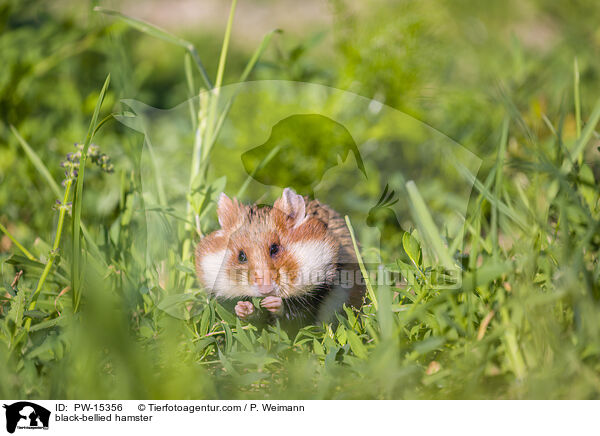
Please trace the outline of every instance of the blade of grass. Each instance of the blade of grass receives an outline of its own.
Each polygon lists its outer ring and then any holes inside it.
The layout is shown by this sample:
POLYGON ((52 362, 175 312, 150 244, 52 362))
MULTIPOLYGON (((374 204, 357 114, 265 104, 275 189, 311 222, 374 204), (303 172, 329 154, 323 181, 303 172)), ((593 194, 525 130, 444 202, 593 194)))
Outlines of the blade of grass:
POLYGON ((523 117, 521 112, 515 103, 510 96, 510 94, 506 88, 502 84, 500 87, 500 96, 504 102, 505 106, 508 111, 510 117, 518 127, 522 129, 526 136, 527 142, 534 147, 537 142, 537 138, 535 133, 530 127, 523 117))
POLYGON ((413 180, 406 183, 406 188, 409 195, 411 206, 417 226, 421 228, 423 234, 429 242, 434 252, 438 257, 438 259, 444 267, 450 269, 454 268, 454 263, 445 246, 441 238, 437 228, 422 197, 419 192, 413 180))
POLYGON ((197 93, 195 85, 192 70, 191 62, 191 57, 188 52, 185 56, 184 65, 187 87, 188 85, 188 92, 190 97, 188 100, 188 105, 190 113, 190 117, 194 131, 198 130, 197 129, 198 121, 196 114, 197 114, 195 106, 194 99, 197 93))
POLYGON ((570 157, 563 162, 562 170, 565 175, 570 172, 575 162, 583 152, 587 144, 593 135, 596 125, 600 119, 600 100, 598 100, 579 138, 576 142, 572 152, 570 153, 570 157))
MULTIPOLYGON (((240 77, 240 82, 245 82, 263 53, 275 33, 281 33, 281 29, 274 29, 265 36, 259 46, 255 51, 240 77)), ((239 91, 239 90, 235 92, 225 106, 219 118, 210 142, 208 145, 206 155, 209 155, 215 143, 224 122, 239 91)))
POLYGON ((550 131, 553 135, 553 136, 558 137, 558 135, 555 128, 552 123, 548 118, 546 114, 542 114, 542 118, 544 122, 550 131))
POLYGON ((104 257, 101 253, 99 248, 93 239, 91 234, 90 234, 85 225, 81 222, 81 230, 84 237, 95 259, 96 260, 102 263, 103 266, 107 266, 106 262, 104 261, 104 257))
POLYGON ((525 362, 520 349, 514 325, 511 321, 507 307, 502 307, 500 310, 501 318, 505 329, 503 337, 503 341, 506 347, 508 359, 515 375, 520 380, 524 379, 527 369, 525 362))
POLYGON ((113 118, 115 114, 110 114, 105 117, 98 123, 97 124, 92 135, 94 137, 97 132, 102 126, 113 118))
MULTIPOLYGON (((233 20, 237 3, 237 0, 233 0, 231 5, 230 12, 219 59, 217 74, 213 90, 210 94, 210 102, 207 117, 207 127, 205 133, 204 144, 210 144, 213 142, 213 138, 216 138, 215 119, 217 108, 224 72, 228 50, 232 28, 233 20)), ((205 161, 208 156, 209 148, 211 147, 205 147, 202 151, 202 161, 205 161)))
MULTIPOLYGON (((27 142, 22 137, 16 129, 11 124, 11 128, 13 132, 26 152, 26 153, 36 168, 45 179, 52 190, 59 198, 61 194, 60 187, 52 177, 47 167, 27 142)), ((99 249, 97 245, 93 240, 85 225, 81 223, 82 232, 88 243, 93 251, 96 258, 101 258, 99 249)), ((110 119, 114 115, 112 114, 106 117, 99 123, 94 132, 96 132, 100 126, 110 119)))
POLYGON ((26 142, 13 125, 10 126, 12 132, 18 140, 19 143, 31 161, 38 171, 46 180, 57 198, 60 198, 61 194, 60 188, 51 175, 49 171, 37 154, 33 150, 27 142, 26 142))
POLYGON ((375 310, 378 310, 378 303, 371 283, 365 266, 356 241, 354 231, 352 225, 348 216, 345 217, 346 224, 350 233, 353 244, 353 246, 361 272, 366 285, 367 290, 367 294, 369 298, 373 303, 375 310))
MULTIPOLYGON (((208 158, 216 142, 216 140, 227 117, 237 94, 237 90, 232 96, 225 106, 218 119, 216 125, 210 138, 210 142, 202 147, 203 142, 202 138, 208 138, 206 116, 206 104, 202 103, 203 98, 215 96, 205 93, 200 93, 200 105, 198 117, 198 121, 194 124, 196 132, 195 138, 192 168, 190 175, 190 189, 197 174, 202 173, 205 180, 208 169, 208 158), (200 108, 205 108, 202 112, 200 108)), ((275 33, 280 33, 280 29, 275 29, 266 35, 246 66, 240 77, 240 82, 245 82, 263 53, 275 33)), ((190 249, 190 241, 187 238, 183 243, 182 256, 183 260, 188 257, 190 249)), ((247 187, 249 180, 247 179, 239 192, 243 193, 247 187)), ((191 221, 191 206, 188 202, 188 216, 191 221)), ((187 85, 193 89, 193 84, 189 77, 187 85)))
POLYGON ((235 13, 237 2, 237 0, 232 0, 232 4, 231 6, 223 42, 218 66, 216 79, 215 84, 215 88, 220 88, 222 83, 229 44, 232 30, 233 20, 235 13))
POLYGON ((496 177, 494 187, 494 196, 496 200, 492 204, 491 228, 492 248, 494 258, 498 258, 498 243, 499 239, 498 230, 498 205, 500 197, 500 192, 502 185, 502 177, 504 160, 504 156, 506 152, 506 148, 508 135, 509 122, 509 118, 505 117, 502 128, 501 140, 498 146, 496 168, 496 177))
POLYGON ((211 82, 195 47, 192 43, 174 35, 154 25, 144 21, 127 16, 117 11, 97 6, 92 10, 108 15, 117 17, 132 27, 140 31, 149 35, 173 44, 181 47, 187 50, 193 59, 207 88, 212 90, 213 86, 211 82))
POLYGON ((167 204, 166 199, 166 195, 163 180, 160 169, 159 161, 157 157, 151 140, 148 134, 145 134, 145 138, 148 151, 148 155, 150 159, 152 165, 154 180, 155 181, 158 198, 158 204, 166 207, 167 204))
MULTIPOLYGON (((218 65, 217 74, 214 87, 207 87, 213 91, 208 94, 208 110, 206 114, 206 122, 205 126, 200 119, 200 113, 203 109, 202 101, 200 102, 199 115, 199 123, 196 132, 189 187, 191 192, 191 186, 196 177, 200 173, 202 166, 206 169, 201 173, 205 181, 205 175, 208 168, 207 158, 212 147, 207 145, 213 143, 222 125, 222 121, 218 119, 215 127, 215 119, 221 86, 223 78, 235 11, 236 10, 237 0, 233 0, 231 6, 222 46, 218 65)), ((183 245, 182 252, 182 259, 186 259, 190 256, 191 246, 190 241, 186 238, 183 245)), ((191 205, 188 201, 187 208, 188 219, 192 222, 192 210, 191 205)), ((186 226, 187 231, 191 230, 192 226, 186 226)), ((226 108, 227 113, 230 109, 226 108)))
MULTIPOLYGON (((281 33, 281 29, 274 29, 264 37, 259 47, 255 51, 240 77, 240 82, 245 82, 263 53, 275 33, 281 33)), ((229 112, 237 94, 236 91, 225 106, 220 116, 214 129, 214 133, 207 147, 206 156, 210 155, 219 133, 229 112)), ((206 160, 202 161, 202 170, 206 171, 208 167, 206 160)), ((194 174, 192 174, 191 180, 193 180, 194 174)))
POLYGON ((37 260, 24 246, 20 244, 8 230, 0 223, 0 231, 2 231, 25 255, 28 259, 35 261, 37 261, 37 260))
POLYGON ((577 58, 574 58, 574 98, 575 110, 576 132, 576 137, 578 140, 581 136, 581 130, 582 126, 581 119, 580 89, 580 77, 577 58))
POLYGON ((283 32, 279 29, 275 29, 266 34, 258 48, 256 49, 251 58, 240 77, 240 82, 245 82, 248 77, 254 68, 275 33, 279 33, 283 32))
MULTIPOLYGON (((199 97, 197 120, 193 148, 189 182, 188 183, 188 193, 192 193, 192 188, 198 174, 205 175, 205 171, 201 173, 202 166, 206 163, 202 160, 204 143, 207 126, 207 119, 206 114, 210 96, 208 92, 202 92, 199 97)), ((191 242, 190 238, 185 238, 183 242, 182 253, 182 260, 188 259, 191 253, 191 242)), ((188 200, 186 208, 186 220, 190 222, 194 222, 192 203, 188 200)), ((186 234, 189 234, 194 228, 193 224, 186 224, 185 227, 186 234)), ((186 275, 180 274, 181 278, 186 275)), ((207 200, 206 196, 203 201, 207 200)))
MULTIPOLYGON (((281 33, 281 30, 275 29, 267 34, 259 46, 246 66, 240 78, 240 82, 245 82, 257 63, 260 57, 268 45, 272 37, 276 33, 281 33)), ((205 156, 209 156, 215 144, 220 131, 227 116, 240 89, 238 87, 226 104, 221 114, 220 115, 210 141, 208 144, 205 156)), ((203 171, 206 172, 208 167, 207 163, 203 162, 203 171)))
POLYGON ((107 90, 110 82, 110 73, 104 83, 96 104, 85 140, 80 161, 79 172, 76 179, 75 193, 73 199, 73 218, 72 223, 73 227, 72 240, 73 247, 72 256, 72 273, 73 307, 74 311, 77 311, 81 295, 81 266, 80 239, 81 215, 83 195, 83 186, 88 149, 94 135, 100 110, 107 90))
POLYGON ((528 231, 528 226, 524 219, 518 215, 504 203, 494 198, 494 195, 490 192, 489 188, 485 185, 465 167, 460 162, 455 165, 459 171, 466 179, 470 181, 477 190, 491 203, 497 202, 498 210, 516 223, 523 231, 528 231))
POLYGON ((282 146, 278 145, 272 149, 269 153, 256 167, 251 174, 249 174, 244 182, 236 194, 236 198, 241 198, 245 192, 250 183, 254 178, 257 172, 266 166, 277 154, 280 150, 282 146))

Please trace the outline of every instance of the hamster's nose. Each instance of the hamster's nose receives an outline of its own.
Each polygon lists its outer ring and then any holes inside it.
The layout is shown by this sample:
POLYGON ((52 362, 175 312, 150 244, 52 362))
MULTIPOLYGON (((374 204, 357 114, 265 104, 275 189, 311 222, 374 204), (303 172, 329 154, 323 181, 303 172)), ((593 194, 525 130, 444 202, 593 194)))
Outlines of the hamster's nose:
POLYGON ((266 296, 274 292, 275 286, 274 280, 275 276, 274 272, 267 270, 262 271, 256 270, 254 276, 254 283, 260 294, 264 295, 266 296))
POLYGON ((260 294, 267 296, 273 293, 274 289, 274 288, 273 284, 269 284, 267 285, 257 285, 257 288, 260 294))

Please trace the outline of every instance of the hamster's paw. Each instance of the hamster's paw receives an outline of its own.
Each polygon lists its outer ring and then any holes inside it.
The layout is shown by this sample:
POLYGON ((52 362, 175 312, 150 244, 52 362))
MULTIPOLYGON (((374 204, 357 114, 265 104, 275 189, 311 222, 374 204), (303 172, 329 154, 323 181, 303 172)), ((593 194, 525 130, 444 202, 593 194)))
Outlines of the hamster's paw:
POLYGON ((242 319, 247 319, 254 311, 254 307, 252 303, 248 301, 240 301, 236 304, 235 308, 235 312, 238 317, 242 319))
POLYGON ((267 296, 262 300, 261 305, 271 312, 275 314, 281 314, 283 311, 283 302, 281 297, 267 296))

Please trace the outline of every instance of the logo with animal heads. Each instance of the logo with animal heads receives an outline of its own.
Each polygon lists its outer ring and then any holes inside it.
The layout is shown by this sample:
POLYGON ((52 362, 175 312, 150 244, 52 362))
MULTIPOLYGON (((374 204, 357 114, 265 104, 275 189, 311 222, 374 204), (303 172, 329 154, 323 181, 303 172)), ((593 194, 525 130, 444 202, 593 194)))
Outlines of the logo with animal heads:
POLYGON ((6 417, 6 429, 10 434, 14 433, 16 429, 48 429, 51 412, 45 408, 32 402, 22 401, 8 405, 4 405, 6 417))

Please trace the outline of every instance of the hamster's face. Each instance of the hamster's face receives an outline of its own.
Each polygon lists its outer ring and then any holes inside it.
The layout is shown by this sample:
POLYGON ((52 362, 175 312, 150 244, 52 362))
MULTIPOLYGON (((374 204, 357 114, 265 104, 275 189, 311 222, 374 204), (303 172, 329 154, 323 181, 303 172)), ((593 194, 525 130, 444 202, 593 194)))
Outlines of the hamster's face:
MULTIPOLYGON (((197 247, 196 264, 198 275, 205 288, 217 296, 225 298, 278 296, 283 298, 304 295, 318 287, 332 282, 335 276, 338 253, 337 244, 327 232, 326 225, 318 219, 307 217, 302 213, 295 213, 279 200, 272 207, 245 206, 222 196, 219 204, 218 213, 222 228, 203 239, 197 247)), ((298 196, 293 200, 302 200, 302 212, 304 203, 302 197, 298 196)))

